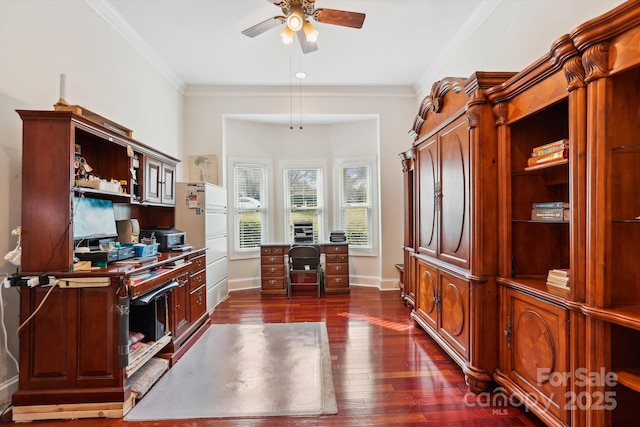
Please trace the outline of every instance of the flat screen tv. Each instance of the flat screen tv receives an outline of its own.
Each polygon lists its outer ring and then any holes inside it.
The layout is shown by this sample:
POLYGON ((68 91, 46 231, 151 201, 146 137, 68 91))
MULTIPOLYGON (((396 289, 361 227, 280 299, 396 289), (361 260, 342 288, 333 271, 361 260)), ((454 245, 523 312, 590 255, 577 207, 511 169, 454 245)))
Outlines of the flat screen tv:
POLYGON ((117 232, 115 216, 111 200, 106 200, 83 197, 73 197, 73 234, 74 240, 93 239, 112 237, 117 237, 117 232))

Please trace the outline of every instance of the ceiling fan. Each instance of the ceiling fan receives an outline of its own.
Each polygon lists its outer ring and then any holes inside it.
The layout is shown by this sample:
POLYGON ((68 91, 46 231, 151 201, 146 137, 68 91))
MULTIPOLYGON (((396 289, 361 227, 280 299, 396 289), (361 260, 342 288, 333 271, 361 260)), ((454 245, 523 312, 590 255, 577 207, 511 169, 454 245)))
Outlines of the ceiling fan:
POLYGON ((310 17, 316 21, 322 23, 361 29, 366 15, 362 13, 322 8, 315 9, 315 0, 266 0, 281 8, 283 15, 275 16, 246 29, 241 33, 249 37, 254 37, 282 24, 286 24, 281 36, 285 44, 291 44, 295 33, 297 34, 303 53, 309 53, 317 50, 317 42, 318 32, 309 21, 310 17))

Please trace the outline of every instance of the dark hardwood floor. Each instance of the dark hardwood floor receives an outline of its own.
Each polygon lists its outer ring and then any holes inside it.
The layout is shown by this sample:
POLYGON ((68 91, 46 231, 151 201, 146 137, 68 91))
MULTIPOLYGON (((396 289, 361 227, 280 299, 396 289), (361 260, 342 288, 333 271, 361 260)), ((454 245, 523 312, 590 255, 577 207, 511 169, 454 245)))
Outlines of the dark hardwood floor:
POLYGON ((401 303, 398 291, 385 291, 353 286, 350 295, 329 296, 318 299, 313 293, 306 295, 298 293, 290 299, 276 298, 261 299, 258 290, 236 291, 214 311, 211 322, 215 324, 234 323, 326 322, 329 338, 338 414, 313 417, 267 417, 263 418, 187 420, 144 422, 128 422, 118 419, 99 419, 56 421, 35 421, 27 425, 35 427, 137 427, 292 426, 450 426, 543 426, 535 416, 519 408, 489 404, 496 395, 474 395, 467 390, 461 370, 409 317, 410 309, 401 303))

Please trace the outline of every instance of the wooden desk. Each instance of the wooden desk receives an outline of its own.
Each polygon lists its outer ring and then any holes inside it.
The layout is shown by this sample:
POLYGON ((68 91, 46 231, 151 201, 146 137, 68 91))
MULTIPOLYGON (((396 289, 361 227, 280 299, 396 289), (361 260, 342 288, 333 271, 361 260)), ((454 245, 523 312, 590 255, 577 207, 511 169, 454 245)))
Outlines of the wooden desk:
MULTIPOLYGON (((261 244, 261 296, 287 296, 287 277, 288 273, 287 262, 287 254, 291 245, 284 243, 261 244)), ((349 270, 348 243, 324 242, 318 244, 321 249, 321 253, 325 255, 324 265, 325 277, 325 291, 326 295, 339 294, 346 294, 350 293, 349 282, 349 270)))
MULTIPOLYGON (((105 417, 112 418, 122 417, 135 405, 130 376, 149 359, 129 358, 127 346, 130 306, 120 299, 129 296, 131 304, 140 296, 175 280, 179 286, 167 293, 164 322, 168 333, 154 342, 149 342, 149 350, 143 354, 161 353, 173 363, 190 348, 206 329, 209 317, 206 311, 206 293, 205 248, 190 251, 159 254, 156 261, 143 266, 114 264, 96 270, 71 272, 54 272, 50 274, 61 280, 60 286, 53 289, 41 286, 20 288, 20 320, 25 323, 50 291, 50 295, 37 313, 20 332, 20 358, 19 389, 12 397, 14 421, 24 422, 44 419, 105 417), (131 277, 142 270, 152 270, 156 273, 137 282, 131 277), (180 266, 168 268, 169 263, 181 262, 180 266)), ((149 320, 153 325, 158 318, 152 315, 149 320)))

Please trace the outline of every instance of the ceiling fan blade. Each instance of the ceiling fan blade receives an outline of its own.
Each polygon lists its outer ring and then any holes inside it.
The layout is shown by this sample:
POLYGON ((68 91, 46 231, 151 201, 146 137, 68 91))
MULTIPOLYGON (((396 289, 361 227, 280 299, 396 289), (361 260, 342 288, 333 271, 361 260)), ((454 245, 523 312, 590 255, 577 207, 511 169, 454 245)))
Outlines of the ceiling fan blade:
POLYGON ((306 36, 303 31, 298 31, 297 33, 299 42, 302 50, 304 54, 310 53, 315 51, 319 48, 318 47, 316 42, 309 42, 306 40, 306 36))
POLYGON ((363 13, 353 12, 331 9, 320 8, 315 10, 313 16, 316 21, 323 23, 356 28, 362 28, 366 15, 363 13))
POLYGON ((285 22, 285 17, 281 16, 275 16, 246 29, 242 31, 242 34, 252 38, 280 25, 285 22))

